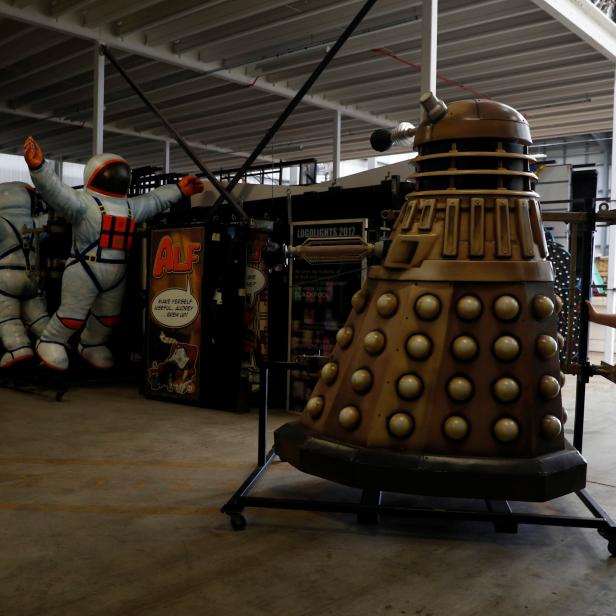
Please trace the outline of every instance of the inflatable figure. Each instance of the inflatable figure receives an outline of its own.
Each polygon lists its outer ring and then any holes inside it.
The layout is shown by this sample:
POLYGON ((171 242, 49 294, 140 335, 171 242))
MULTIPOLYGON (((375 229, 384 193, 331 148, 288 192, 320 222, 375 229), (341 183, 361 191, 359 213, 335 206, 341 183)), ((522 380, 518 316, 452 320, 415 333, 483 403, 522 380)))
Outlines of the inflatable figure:
POLYGON ((37 342, 36 351, 43 364, 50 368, 62 371, 68 368, 67 344, 70 337, 83 328, 77 350, 83 359, 96 368, 105 369, 113 367, 113 357, 106 344, 114 326, 118 323, 124 291, 127 259, 132 244, 135 225, 203 190, 203 183, 195 176, 185 176, 177 184, 163 186, 143 195, 127 198, 132 173, 127 161, 120 156, 106 153, 93 156, 84 167, 84 190, 76 190, 64 185, 54 172, 52 164, 44 160, 41 147, 32 137, 28 137, 24 145, 24 154, 34 184, 50 207, 72 223, 72 252, 66 263, 62 281, 61 303, 37 342))
POLYGON ((39 288, 39 273, 36 262, 36 248, 32 230, 42 222, 37 216, 37 196, 33 188, 23 182, 7 182, 0 185, 0 339, 4 348, 4 352, 0 359, 0 369, 34 357, 26 326, 38 337, 48 323, 48 317, 45 299, 39 288), (22 232, 24 228, 29 229, 27 233, 22 232))

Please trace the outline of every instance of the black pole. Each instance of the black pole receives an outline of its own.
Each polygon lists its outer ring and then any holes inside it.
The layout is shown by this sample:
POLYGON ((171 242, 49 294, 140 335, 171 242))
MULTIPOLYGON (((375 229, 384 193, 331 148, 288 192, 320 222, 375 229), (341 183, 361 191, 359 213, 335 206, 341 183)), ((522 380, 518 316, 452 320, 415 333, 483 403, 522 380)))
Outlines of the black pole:
POLYGON ((131 87, 146 106, 155 114, 178 144, 201 171, 220 193, 220 199, 225 198, 233 208, 236 214, 243 220, 248 220, 248 217, 238 203, 230 193, 232 188, 228 189, 224 187, 202 162, 189 145, 166 118, 154 103, 150 101, 146 95, 141 89, 126 72, 114 56, 105 45, 101 45, 100 50, 131 87))
MULTIPOLYGON (((588 310, 585 301, 590 299, 592 275, 595 225, 595 208, 593 199, 586 199, 584 205, 587 218, 583 224, 578 225, 578 235, 575 240, 580 248, 581 258, 580 284, 581 288, 580 311, 580 326, 578 356, 579 371, 577 375, 576 388, 574 435, 573 444, 578 451, 582 452, 586 384, 588 383, 591 372, 590 364, 588 360, 589 333, 588 310)), ((568 332, 569 337, 573 332, 568 332)))
MULTIPOLYGON (((340 36, 334 45, 330 49, 303 85, 261 140, 228 185, 228 190, 231 192, 236 185, 273 137, 303 98, 337 53, 375 3, 378 0, 367 0, 358 13, 340 36)), ((217 205, 222 201, 220 196, 215 205, 217 205)))
POLYGON ((258 453, 257 466, 261 467, 265 465, 266 457, 267 420, 268 412, 269 367, 267 361, 261 365, 260 372, 260 383, 261 393, 259 410, 258 433, 258 453))

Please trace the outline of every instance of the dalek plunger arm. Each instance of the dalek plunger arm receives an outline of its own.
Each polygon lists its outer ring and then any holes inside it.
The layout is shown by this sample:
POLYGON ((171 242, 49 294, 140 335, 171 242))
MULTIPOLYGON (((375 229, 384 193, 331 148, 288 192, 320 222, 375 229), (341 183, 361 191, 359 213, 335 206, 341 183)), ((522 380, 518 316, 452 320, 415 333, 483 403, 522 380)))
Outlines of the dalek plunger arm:
POLYGON ((288 247, 287 252, 293 259, 302 259, 310 264, 356 262, 365 257, 372 256, 381 257, 383 246, 382 242, 374 244, 367 242, 359 236, 319 238, 314 237, 306 239, 301 245, 288 247))
POLYGON ((341 263, 356 262, 365 257, 371 256, 380 259, 384 256, 385 242, 369 243, 359 236, 344 237, 323 238, 311 237, 307 238, 303 243, 297 246, 288 246, 271 241, 266 244, 263 253, 264 260, 270 269, 280 270, 287 264, 289 258, 303 260, 310 264, 341 263))

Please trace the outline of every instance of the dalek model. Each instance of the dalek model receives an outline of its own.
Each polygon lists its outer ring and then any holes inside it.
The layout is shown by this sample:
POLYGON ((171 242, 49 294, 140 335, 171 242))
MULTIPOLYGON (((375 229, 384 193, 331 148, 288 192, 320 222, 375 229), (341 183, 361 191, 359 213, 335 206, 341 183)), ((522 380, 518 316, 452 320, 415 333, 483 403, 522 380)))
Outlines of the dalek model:
POLYGON ((566 418, 560 391, 565 379, 559 366, 557 316, 563 304, 554 292, 554 277, 543 233, 538 194, 533 190, 537 177, 529 170, 531 136, 526 118, 509 106, 490 100, 455 101, 448 107, 430 93, 421 97, 426 117, 416 129, 409 126, 376 135, 372 143, 388 139, 388 145, 414 134, 418 155, 414 160, 416 189, 409 194, 387 241, 366 251, 381 258, 381 265, 370 266, 365 286, 353 296, 352 310, 299 421, 284 425, 275 432, 275 450, 279 457, 304 472, 355 487, 426 495, 544 501, 584 488, 587 462, 564 438, 563 428, 566 418))

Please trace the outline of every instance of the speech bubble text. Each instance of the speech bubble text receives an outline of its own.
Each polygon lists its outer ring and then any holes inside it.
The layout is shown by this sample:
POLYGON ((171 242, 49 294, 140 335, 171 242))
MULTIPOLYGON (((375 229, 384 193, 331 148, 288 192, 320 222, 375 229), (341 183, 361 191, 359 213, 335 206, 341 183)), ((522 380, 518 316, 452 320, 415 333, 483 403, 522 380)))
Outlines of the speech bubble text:
POLYGON ((186 289, 176 288, 169 288, 156 295, 153 300, 151 306, 151 314, 155 321, 161 325, 171 328, 183 328, 193 323, 199 314, 199 304, 196 298, 191 293, 190 281, 188 281, 186 289))
POLYGON ((263 273, 259 270, 255 268, 249 266, 246 270, 246 289, 249 295, 253 295, 257 294, 265 287, 266 283, 266 279, 263 273))

